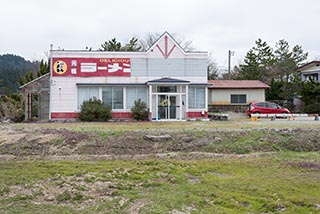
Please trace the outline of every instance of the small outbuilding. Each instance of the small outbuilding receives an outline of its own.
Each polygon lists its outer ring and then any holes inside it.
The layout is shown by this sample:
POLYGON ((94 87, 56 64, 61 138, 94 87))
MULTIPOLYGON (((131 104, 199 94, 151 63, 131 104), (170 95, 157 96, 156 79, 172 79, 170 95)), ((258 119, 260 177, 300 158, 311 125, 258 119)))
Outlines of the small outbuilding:
POLYGON ((49 110, 50 88, 50 73, 48 73, 44 75, 35 79, 28 83, 27 83, 20 87, 21 91, 22 92, 24 96, 25 112, 25 120, 32 120, 34 116, 35 117, 36 117, 40 120, 49 120, 49 110))
POLYGON ((234 112, 245 112, 247 107, 250 102, 257 101, 265 101, 265 90, 270 87, 266 84, 258 80, 208 80, 208 96, 209 112, 233 111, 234 112))

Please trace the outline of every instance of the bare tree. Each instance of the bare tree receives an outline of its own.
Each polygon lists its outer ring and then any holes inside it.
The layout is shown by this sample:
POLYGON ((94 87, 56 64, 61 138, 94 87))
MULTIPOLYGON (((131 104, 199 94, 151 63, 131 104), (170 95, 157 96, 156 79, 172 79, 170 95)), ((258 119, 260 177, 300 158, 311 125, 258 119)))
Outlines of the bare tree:
POLYGON ((209 80, 213 80, 218 79, 219 76, 217 64, 214 58, 213 57, 212 53, 209 53, 209 55, 207 61, 207 69, 208 75, 207 73, 208 79, 209 80))

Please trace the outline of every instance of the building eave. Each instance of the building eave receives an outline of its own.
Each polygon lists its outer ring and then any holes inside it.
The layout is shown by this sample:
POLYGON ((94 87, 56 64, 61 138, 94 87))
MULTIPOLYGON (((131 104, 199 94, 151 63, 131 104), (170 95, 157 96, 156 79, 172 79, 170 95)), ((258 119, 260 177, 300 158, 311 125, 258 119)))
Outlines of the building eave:
POLYGON ((45 77, 50 75, 50 72, 49 72, 45 74, 27 83, 19 87, 19 89, 23 89, 28 86, 34 83, 35 82, 36 82, 45 77))

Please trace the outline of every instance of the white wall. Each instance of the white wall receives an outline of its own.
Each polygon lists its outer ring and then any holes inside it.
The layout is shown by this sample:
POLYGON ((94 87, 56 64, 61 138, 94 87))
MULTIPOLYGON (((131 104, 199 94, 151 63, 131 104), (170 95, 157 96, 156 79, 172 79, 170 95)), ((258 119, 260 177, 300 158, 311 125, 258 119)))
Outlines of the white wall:
POLYGON ((231 94, 246 94, 247 96, 247 104, 248 104, 253 101, 265 101, 265 90, 263 89, 209 89, 209 105, 230 105, 231 103, 231 94))
POLYGON ((76 84, 77 82, 77 78, 60 77, 54 78, 52 77, 51 83, 50 96, 50 104, 51 102, 50 111, 53 112, 77 112, 77 88, 76 84))
POLYGON ((301 73, 307 73, 315 71, 319 71, 320 70, 320 66, 313 65, 313 66, 306 68, 302 70, 301 69, 301 73))
MULTIPOLYGON (((78 105, 77 104, 77 83, 94 84, 128 84, 126 83, 133 84, 145 84, 147 81, 161 78, 160 76, 158 77, 51 77, 51 86, 50 93, 51 101, 50 112, 77 112, 78 105)), ((180 79, 187 80, 193 83, 203 82, 203 77, 174 77, 180 79)))

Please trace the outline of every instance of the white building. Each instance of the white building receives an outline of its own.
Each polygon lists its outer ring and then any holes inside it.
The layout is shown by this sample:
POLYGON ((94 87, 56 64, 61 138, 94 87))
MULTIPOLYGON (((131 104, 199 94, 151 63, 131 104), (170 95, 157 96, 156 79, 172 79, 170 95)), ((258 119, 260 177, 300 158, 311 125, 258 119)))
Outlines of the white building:
POLYGON ((149 110, 150 120, 184 120, 192 118, 196 118, 207 117, 208 108, 207 69, 207 52, 185 52, 176 41, 171 37, 169 33, 165 32, 153 45, 147 52, 119 52, 50 50, 51 73, 50 79, 49 119, 56 120, 77 118, 79 113, 81 104, 86 100, 95 97, 103 101, 103 104, 112 106, 112 118, 130 118, 131 114, 130 109, 134 106, 134 101, 140 99, 148 104, 149 110))
POLYGON ((311 79, 317 82, 320 82, 320 76, 319 78, 320 72, 320 61, 312 61, 308 63, 307 63, 304 65, 297 68, 296 71, 300 72, 301 76, 301 79, 304 81, 309 81, 307 80, 311 79))

